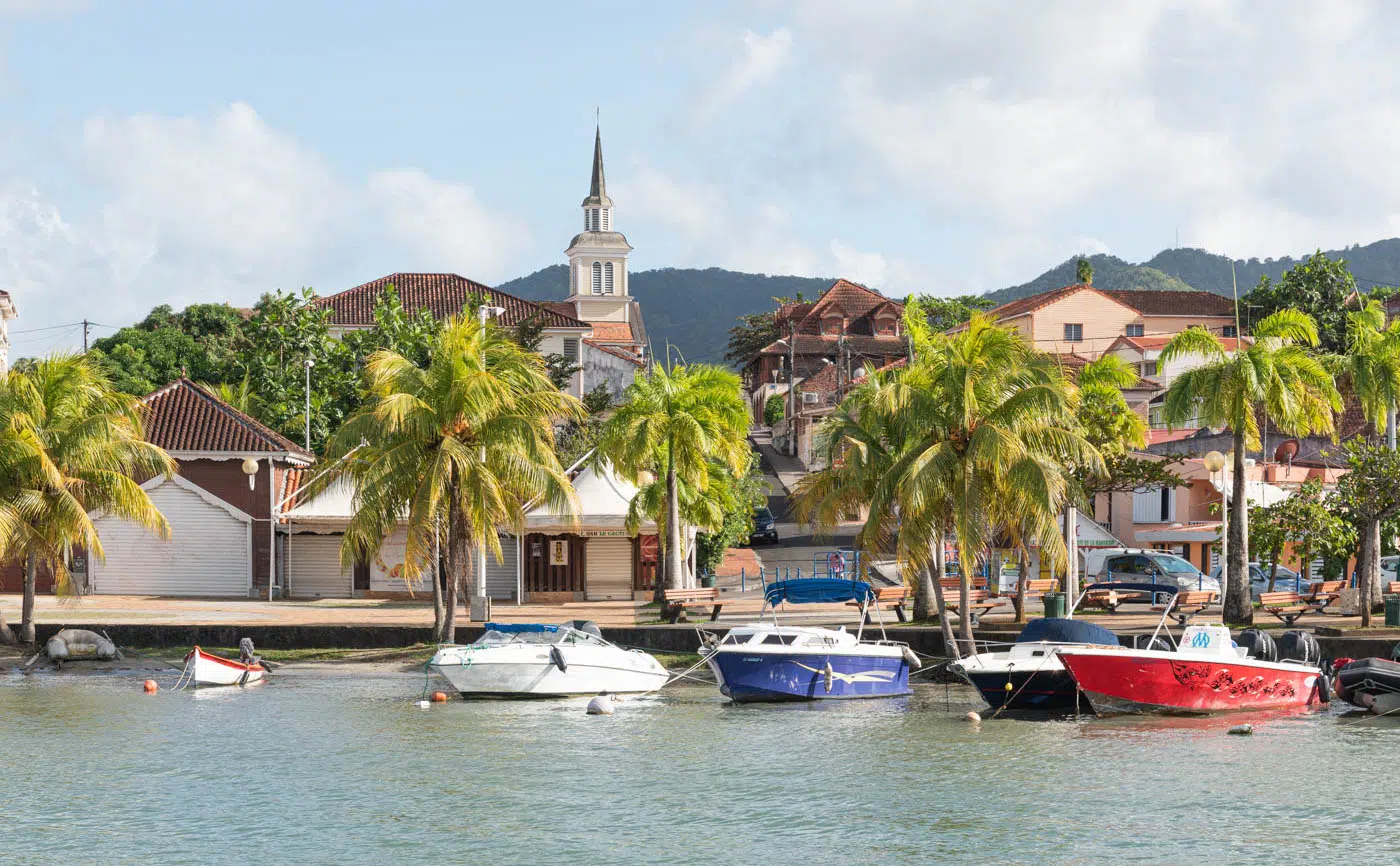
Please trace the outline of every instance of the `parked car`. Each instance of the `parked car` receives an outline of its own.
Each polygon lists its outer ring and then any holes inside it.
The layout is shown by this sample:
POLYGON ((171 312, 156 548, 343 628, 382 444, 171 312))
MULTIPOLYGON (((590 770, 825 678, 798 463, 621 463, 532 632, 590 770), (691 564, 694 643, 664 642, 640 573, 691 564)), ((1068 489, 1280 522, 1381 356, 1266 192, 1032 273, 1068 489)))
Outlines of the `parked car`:
POLYGON ((1397 576, 1397 571, 1400 570, 1400 556, 1391 555, 1381 557, 1380 562, 1380 567, 1382 574, 1382 583, 1388 583, 1400 580, 1400 576, 1397 576))
POLYGON ((749 540, 750 545, 762 542, 777 543, 779 538, 775 519, 770 509, 766 507, 760 507, 754 511, 753 520, 754 528, 749 540))
MULTIPOLYGON (((1291 591, 1301 593, 1307 592, 1311 582, 1289 568, 1279 565, 1277 567, 1274 591, 1291 591)), ((1258 562, 1249 562, 1252 598, 1257 602, 1261 593, 1268 591, 1269 581, 1268 569, 1258 562)), ((1211 577, 1219 581, 1222 569, 1218 565, 1211 573, 1211 577)))
POLYGON ((1140 549, 1105 558, 1102 570, 1097 579, 1103 581, 1134 582, 1149 581, 1173 583, 1183 590, 1210 590, 1218 593, 1220 589, 1219 581, 1202 573, 1196 566, 1181 557, 1160 550, 1140 549))

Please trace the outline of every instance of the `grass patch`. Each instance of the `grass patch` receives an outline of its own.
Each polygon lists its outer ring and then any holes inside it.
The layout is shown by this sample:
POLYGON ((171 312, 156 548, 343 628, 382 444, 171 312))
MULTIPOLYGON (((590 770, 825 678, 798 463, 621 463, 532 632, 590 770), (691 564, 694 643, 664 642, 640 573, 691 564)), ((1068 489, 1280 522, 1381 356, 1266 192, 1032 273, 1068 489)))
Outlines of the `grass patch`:
POLYGON ((696 653, 669 653, 651 652, 652 656, 665 667, 670 670, 682 670, 692 666, 700 661, 700 655, 696 653))

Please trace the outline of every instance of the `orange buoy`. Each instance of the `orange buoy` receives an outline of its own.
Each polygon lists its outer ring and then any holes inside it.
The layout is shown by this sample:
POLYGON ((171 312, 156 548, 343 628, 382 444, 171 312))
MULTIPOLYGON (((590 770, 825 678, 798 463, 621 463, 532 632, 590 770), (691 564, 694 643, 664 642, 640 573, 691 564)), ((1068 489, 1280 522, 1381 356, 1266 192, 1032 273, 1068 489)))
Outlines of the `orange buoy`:
POLYGON ((144 681, 143 687, 146 694, 155 694, 158 690, 158 685, 156 681, 152 679, 148 679, 144 681))
POLYGON ((448 696, 442 691, 434 691, 431 696, 431 702, 438 703, 445 702, 448 700, 448 696))

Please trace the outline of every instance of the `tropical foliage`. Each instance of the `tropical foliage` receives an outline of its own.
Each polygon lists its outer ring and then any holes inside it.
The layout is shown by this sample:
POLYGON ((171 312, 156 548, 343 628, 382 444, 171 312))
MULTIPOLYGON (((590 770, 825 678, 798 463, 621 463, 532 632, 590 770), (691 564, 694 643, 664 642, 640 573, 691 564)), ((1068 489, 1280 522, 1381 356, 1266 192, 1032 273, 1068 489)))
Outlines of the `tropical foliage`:
POLYGON ((501 558, 498 529, 521 532, 525 505, 538 499, 566 512, 573 509, 573 490, 555 453, 554 428, 557 423, 582 421, 585 413, 577 400, 559 391, 540 356, 523 348, 508 331, 469 315, 451 318, 435 336, 426 368, 398 353, 384 348, 370 355, 366 366, 367 400, 331 439, 328 456, 333 468, 308 488, 311 495, 344 477, 355 486, 354 515, 345 534, 343 557, 347 563, 373 558, 382 544, 406 519, 405 573, 411 579, 433 571, 439 549, 445 562, 446 590, 434 579, 435 639, 453 636, 458 597, 473 570, 469 548, 501 558))
POLYGON ((648 373, 639 373, 623 394, 621 402, 604 426, 599 453, 626 476, 642 480, 649 475, 655 480, 643 485, 642 500, 664 530, 662 537, 665 556, 663 578, 657 582, 658 596, 663 588, 680 588, 686 583, 686 526, 723 523, 710 519, 700 524, 693 509, 702 509, 713 517, 721 512, 704 498, 715 483, 715 472, 744 473, 750 465, 751 452, 746 438, 750 415, 739 389, 739 376, 722 368, 706 364, 665 366, 656 363, 648 373))
POLYGON ((1341 409, 1341 400, 1328 368, 1307 350, 1318 343, 1317 327, 1309 316, 1293 310, 1281 310, 1259 321, 1254 327, 1252 344, 1240 351, 1228 351, 1219 337, 1197 326, 1175 336, 1161 352, 1162 364, 1186 358, 1203 363, 1176 376, 1165 396, 1163 415, 1168 424, 1194 420, 1202 426, 1229 428, 1234 438, 1233 485, 1230 504, 1227 596, 1223 603, 1226 620, 1249 624, 1253 617, 1245 560, 1246 478, 1245 454, 1260 449, 1259 420, 1261 412, 1278 428, 1294 436, 1333 432, 1333 413, 1341 409))
POLYGON ((35 585, 40 568, 52 575, 61 593, 69 589, 68 563, 75 550, 84 550, 90 558, 100 561, 105 555, 92 518, 95 511, 132 521, 163 537, 169 535, 169 526, 136 480, 174 473, 174 463, 166 452, 145 441, 137 398, 117 391, 95 361, 88 356, 56 355, 0 376, 0 563, 23 563, 22 638, 32 642, 35 585))

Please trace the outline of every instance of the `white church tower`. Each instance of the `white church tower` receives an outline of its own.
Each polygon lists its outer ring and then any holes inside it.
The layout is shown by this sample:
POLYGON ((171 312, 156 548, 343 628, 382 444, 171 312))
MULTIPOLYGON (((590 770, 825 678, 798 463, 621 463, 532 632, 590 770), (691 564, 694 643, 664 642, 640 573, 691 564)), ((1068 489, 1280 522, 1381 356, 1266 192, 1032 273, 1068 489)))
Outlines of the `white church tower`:
MULTIPOLYGON (((573 238, 566 252, 570 267, 570 294, 567 300, 575 306, 577 318, 590 323, 614 323, 632 325, 628 330, 633 338, 642 337, 641 322, 631 322, 641 314, 628 293, 627 257, 632 249, 624 235, 612 229, 612 202, 606 192, 600 130, 595 133, 595 147, 589 196, 583 200, 584 230, 573 238)), ((616 345, 623 343, 622 329, 616 325, 604 325, 595 329, 595 338, 606 332, 615 337, 605 341, 616 345)), ((638 338, 636 349, 645 344, 638 338)))

